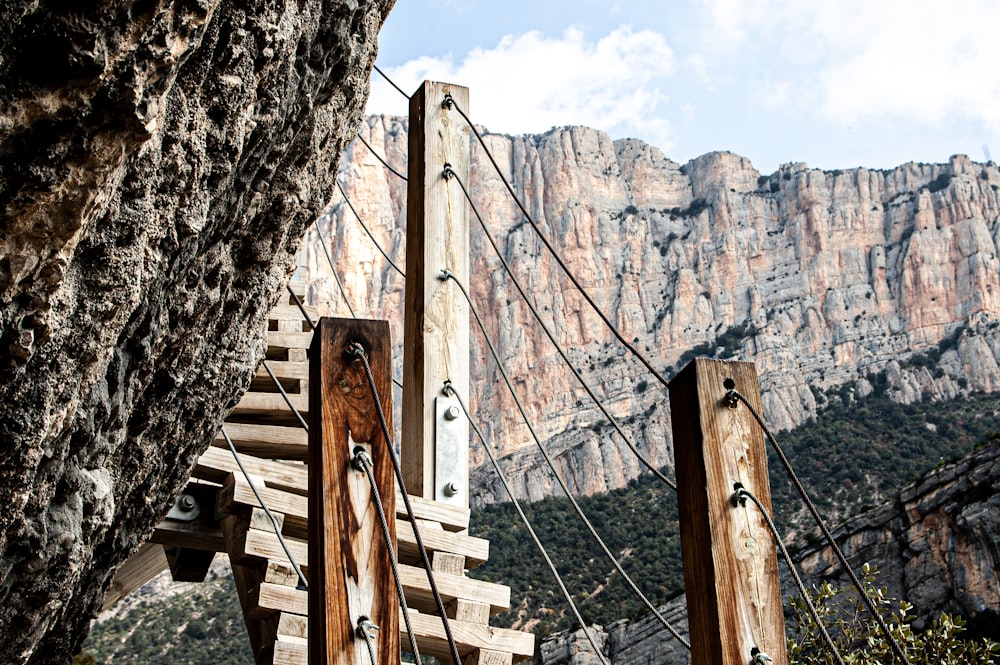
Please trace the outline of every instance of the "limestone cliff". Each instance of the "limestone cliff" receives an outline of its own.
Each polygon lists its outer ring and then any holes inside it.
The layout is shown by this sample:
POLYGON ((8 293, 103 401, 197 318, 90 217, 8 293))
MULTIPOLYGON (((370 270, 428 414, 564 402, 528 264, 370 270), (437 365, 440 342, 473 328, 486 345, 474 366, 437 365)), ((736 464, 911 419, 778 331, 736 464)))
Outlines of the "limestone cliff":
MULTIPOLYGON (((997 609, 1000 605, 1000 439, 954 463, 940 467, 905 489, 898 498, 847 522, 833 532, 856 571, 864 562, 872 562, 880 569, 878 584, 887 586, 892 597, 906 599, 915 606, 914 612, 921 618, 913 626, 921 630, 943 612, 958 614, 996 632, 997 609)), ((646 617, 633 621, 621 620, 597 632, 613 665, 637 665, 654 662, 666 665, 685 665, 689 655, 655 618, 646 617)), ((538 665, 588 665, 593 661, 581 632, 558 635, 542 643, 535 661, 538 665)), ((804 553, 798 561, 807 584, 833 578, 846 587, 849 583, 828 548, 804 553)), ((674 626, 686 627, 686 602, 683 594, 663 607, 662 612, 674 626)), ((793 594, 795 586, 782 563, 782 588, 785 596, 793 594)))
MULTIPOLYGON (((745 159, 729 153, 710 153, 680 166, 640 140, 613 141, 600 131, 573 126, 530 136, 485 135, 487 144, 542 229, 606 314, 668 376, 695 346, 703 354, 752 360, 761 375, 765 416, 777 428, 793 427, 815 414, 820 390, 847 385, 863 396, 883 376, 893 397, 905 402, 1000 390, 1000 174, 995 164, 977 164, 959 155, 946 164, 906 164, 888 171, 857 169, 826 172, 791 163, 763 176, 745 159)), ((671 464, 665 390, 624 352, 585 304, 519 214, 478 145, 472 145, 472 198, 545 320, 555 329, 576 366, 627 426, 638 446, 657 464, 671 464)), ((565 369, 520 299, 472 218, 472 295, 540 430, 575 492, 589 493, 622 486, 641 468, 565 369)), ((395 339, 401 339, 400 302, 403 281, 387 264, 339 195, 323 223, 348 298, 358 314, 391 318, 395 339)), ((474 400, 521 496, 537 500, 553 489, 475 328, 472 373, 474 400)), ((405 182, 385 169, 368 148, 357 141, 347 152, 339 175, 351 201, 385 251, 403 265, 405 182)), ((398 170, 406 170, 406 120, 372 116, 362 128, 366 140, 398 170)), ((329 309, 347 314, 314 233, 304 259, 315 302, 329 309)), ((477 475, 478 500, 503 498, 490 472, 477 475)))
POLYGON ((113 572, 159 520, 189 475, 191 465, 248 383, 263 352, 263 320, 288 277, 304 229, 331 197, 332 169, 361 119, 377 33, 393 0, 294 2, 211 0, 104 0, 92 3, 7 2, 0 11, 0 435, 0 663, 66 663, 79 645, 113 572))

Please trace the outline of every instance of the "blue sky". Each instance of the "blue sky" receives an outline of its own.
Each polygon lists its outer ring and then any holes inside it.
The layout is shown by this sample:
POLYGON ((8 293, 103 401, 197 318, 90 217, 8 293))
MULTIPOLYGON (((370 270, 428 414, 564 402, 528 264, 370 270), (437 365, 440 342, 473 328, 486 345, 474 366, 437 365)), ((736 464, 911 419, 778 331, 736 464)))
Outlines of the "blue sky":
MULTIPOLYGON (((781 163, 799 161, 824 169, 856 167, 887 168, 909 161, 940 162, 959 152, 983 162, 989 149, 1000 155, 1000 3, 992 0, 824 0, 633 0, 629 1, 567 0, 398 0, 380 35, 378 65, 409 93, 425 78, 468 85, 472 118, 492 131, 513 134, 543 132, 556 125, 586 125, 606 131, 614 138, 635 137, 660 147, 668 157, 682 163, 705 152, 726 149, 749 158, 762 173, 772 173, 781 163)), ((407 101, 374 74, 369 112, 405 115, 407 101)))

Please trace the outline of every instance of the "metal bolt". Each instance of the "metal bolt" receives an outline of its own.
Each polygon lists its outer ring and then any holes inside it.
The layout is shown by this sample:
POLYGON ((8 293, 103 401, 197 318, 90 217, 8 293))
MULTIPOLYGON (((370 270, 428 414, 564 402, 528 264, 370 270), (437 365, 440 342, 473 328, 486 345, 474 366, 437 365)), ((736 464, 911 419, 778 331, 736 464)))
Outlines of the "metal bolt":
POLYGON ((185 494, 180 496, 177 502, 177 507, 184 512, 189 512, 193 510, 197 507, 197 500, 191 495, 185 494))
POLYGON ((455 420, 462 414, 458 406, 452 405, 447 408, 444 413, 445 419, 451 421, 455 420))
POLYGON ((451 497, 457 495, 459 492, 459 488, 457 484, 453 481, 445 485, 443 491, 446 496, 451 497))
POLYGON ((752 665, 766 665, 774 660, 764 652, 759 650, 757 647, 753 647, 751 652, 752 660, 752 665))

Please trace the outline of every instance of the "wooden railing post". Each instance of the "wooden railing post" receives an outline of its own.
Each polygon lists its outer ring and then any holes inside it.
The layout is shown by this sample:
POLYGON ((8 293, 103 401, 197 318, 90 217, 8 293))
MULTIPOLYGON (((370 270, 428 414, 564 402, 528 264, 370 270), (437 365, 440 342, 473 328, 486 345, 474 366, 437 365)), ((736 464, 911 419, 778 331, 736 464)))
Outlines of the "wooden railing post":
POLYGON ((465 285, 469 284, 469 230, 468 205, 460 187, 444 178, 446 164, 468 188, 470 168, 470 129, 456 109, 443 106, 447 93, 468 114, 469 89, 446 83, 424 82, 411 98, 409 136, 403 390, 401 454, 405 484, 411 495, 460 506, 468 507, 469 487, 468 454, 469 428, 456 400, 442 393, 444 381, 449 379, 460 394, 468 396, 469 368, 469 308, 454 282, 441 280, 441 270, 448 269, 465 285))
POLYGON ((362 361, 345 353, 349 346, 359 342, 367 354, 389 428, 392 433, 391 345, 388 322, 322 318, 316 328, 310 349, 309 514, 309 665, 367 665, 370 661, 365 643, 356 633, 360 619, 365 616, 380 627, 375 640, 377 663, 399 662, 399 608, 389 558, 366 474, 352 466, 354 448, 360 445, 366 448, 374 463, 374 474, 391 532, 395 536, 394 483, 392 465, 362 361))
POLYGON ((737 482, 757 497, 769 512, 771 503, 763 433, 745 405, 728 403, 725 393, 733 387, 760 411, 759 385, 753 363, 696 359, 691 362, 670 382, 669 391, 676 467, 681 539, 693 665, 746 665, 765 660, 754 655, 762 652, 776 665, 787 665, 781 597, 774 540, 758 508, 750 500, 743 505, 733 502, 737 482))

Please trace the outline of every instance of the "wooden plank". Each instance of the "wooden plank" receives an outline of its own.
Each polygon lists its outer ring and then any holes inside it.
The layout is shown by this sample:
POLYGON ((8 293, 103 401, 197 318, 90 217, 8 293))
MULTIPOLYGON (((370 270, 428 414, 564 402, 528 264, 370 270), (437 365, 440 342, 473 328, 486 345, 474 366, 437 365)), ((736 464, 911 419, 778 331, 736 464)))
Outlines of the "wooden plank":
POLYGON ((308 591, 288 586, 262 582, 250 591, 250 600, 253 607, 252 614, 256 619, 273 614, 284 612, 301 615, 306 615, 308 611, 308 591))
MULTIPOLYGON (((279 393, 258 393, 246 392, 231 413, 230 417, 235 416, 260 415, 275 415, 294 420, 294 415, 284 398, 279 393)), ((308 417, 308 400, 306 395, 290 394, 288 399, 292 404, 304 417, 308 417)))
MULTIPOLYGON (((421 534, 425 549, 431 554, 439 551, 464 557, 466 567, 471 569, 484 563, 489 558, 489 544, 487 540, 455 532, 423 528, 421 534)), ((272 510, 285 515, 283 534, 297 538, 306 538, 308 533, 308 500, 304 497, 275 489, 258 487, 259 492, 272 510)), ((223 488, 224 499, 220 498, 220 506, 227 510, 232 510, 240 506, 252 507, 260 505, 243 477, 233 474, 231 484, 223 488)), ((400 560, 413 563, 419 558, 415 535, 410 522, 398 521, 395 526, 400 560)))
MULTIPOLYGON (((520 662, 531 657, 534 651, 534 636, 528 633, 455 620, 450 620, 450 626, 460 654, 464 659, 479 651, 488 651, 511 654, 513 663, 520 662)), ((446 663, 451 663, 451 656, 442 622, 439 617, 411 610, 409 614, 420 651, 422 656, 434 656, 446 663)), ((399 628, 399 639, 401 644, 408 644, 408 638, 400 609, 399 628)), ((393 662, 398 662, 398 656, 393 662)))
POLYGON ((399 659, 398 600, 393 586, 389 552, 377 523, 371 488, 365 474, 352 467, 356 443, 367 443, 373 463, 372 475, 381 495, 390 534, 395 534, 393 467, 388 452, 392 443, 392 377, 390 329, 387 322, 323 318, 319 323, 311 345, 310 406, 311 411, 308 508, 310 589, 308 607, 309 620, 309 661, 315 665, 369 663, 369 657, 362 640, 355 639, 355 629, 363 616, 382 627, 374 639, 375 662, 390 663, 399 659), (361 360, 346 356, 347 349, 359 343, 366 353, 389 431, 388 442, 380 426, 375 404, 361 360))
MULTIPOLYGON (((441 572, 434 572, 434 578, 443 601, 447 604, 459 599, 482 602, 488 606, 492 615, 510 607, 510 587, 457 575, 453 575, 441 572)), ((408 605, 421 612, 434 613, 435 606, 426 572, 422 567, 408 565, 400 563, 398 567, 408 605)))
POLYGON ((492 610, 491 606, 487 603, 457 598, 449 603, 446 607, 449 618, 461 621, 473 623, 487 624, 492 610))
POLYGON ((465 657, 462 665, 512 665, 513 655, 509 653, 480 649, 465 657))
MULTIPOLYGON (((532 634, 475 623, 450 620, 450 627, 461 656, 465 657, 480 649, 511 653, 515 663, 531 657, 534 651, 534 638, 532 634)), ((436 657, 450 663, 450 652, 441 619, 434 616, 411 611, 410 618, 421 654, 436 657)), ((405 639, 405 627, 402 639, 405 639)))
MULTIPOLYGON (((299 307, 295 304, 280 304, 271 309, 268 316, 269 320, 276 321, 290 321, 301 322, 307 324, 299 307)), ((314 307, 305 304, 305 308, 314 322, 319 318, 319 311, 314 307)))
POLYGON ((266 335, 268 348, 270 350, 287 349, 309 349, 313 334, 312 332, 303 332, 299 333, 276 331, 267 331, 266 335))
POLYGON ((309 650, 307 645, 298 643, 279 642, 275 644, 273 665, 308 665, 308 654, 309 650))
MULTIPOLYGON (((181 522, 165 520, 156 527, 149 541, 167 547, 179 547, 216 552, 225 551, 222 528, 207 526, 202 522, 181 522)), ((210 512, 213 507, 209 507, 210 512)))
POLYGON ((746 406, 728 404, 725 398, 728 389, 734 387, 760 412, 759 386, 753 363, 727 362, 697 358, 686 367, 671 381, 669 388, 677 476, 680 528, 691 643, 692 665, 746 665, 754 648, 768 654, 775 665, 787 665, 781 596, 774 540, 759 510, 750 501, 743 506, 731 502, 737 482, 755 495, 770 513, 771 503, 763 433, 746 406))
MULTIPOLYGON (((309 362, 268 361, 268 365, 276 377, 280 379, 293 379, 308 380, 309 376, 309 362)), ((271 383, 270 375, 261 363, 256 372, 255 377, 259 379, 265 379, 271 383)))
POLYGON ((102 611, 109 609, 120 600, 148 582, 168 568, 168 563, 161 545, 148 542, 140 546, 132 556, 128 558, 116 572, 113 577, 102 605, 102 611))
MULTIPOLYGON (((278 462, 249 455, 241 455, 241 461, 249 474, 263 477, 267 487, 304 496, 307 491, 308 470, 305 465, 278 462)), ((193 477, 223 484, 229 474, 243 474, 228 447, 210 447, 200 457, 193 472, 193 477)), ((278 430, 289 430, 293 428, 238 425, 226 422, 225 428, 232 438, 232 431, 243 432, 246 427, 261 427, 278 430)), ((305 431, 298 427, 295 431, 307 435, 305 431)))
POLYGON ((441 572, 459 576, 463 575, 465 568, 465 560, 464 556, 457 555, 443 552, 435 552, 431 557, 431 567, 436 572, 441 572))
MULTIPOLYGON (((416 518, 440 523, 446 531, 463 531, 468 529, 471 513, 468 507, 458 506, 426 499, 422 497, 410 495, 410 501, 416 518)), ((404 520, 408 519, 405 509, 405 505, 400 500, 396 507, 398 517, 404 520)))
POLYGON ((449 84, 425 81, 411 98, 408 158, 407 228, 404 341, 402 430, 401 453, 404 480, 410 495, 468 506, 468 424, 465 418, 454 419, 448 426, 455 428, 457 440, 463 442, 465 452, 457 454, 455 472, 460 491, 452 497, 442 493, 449 479, 437 477, 435 466, 435 397, 442 396, 443 381, 450 379, 460 393, 467 396, 469 377, 469 307, 454 282, 440 280, 441 270, 448 269, 464 284, 469 284, 469 232, 468 205, 460 188, 443 177, 444 164, 448 163, 467 187, 469 182, 469 127, 456 111, 442 106, 448 92, 468 114, 469 89, 449 84))

